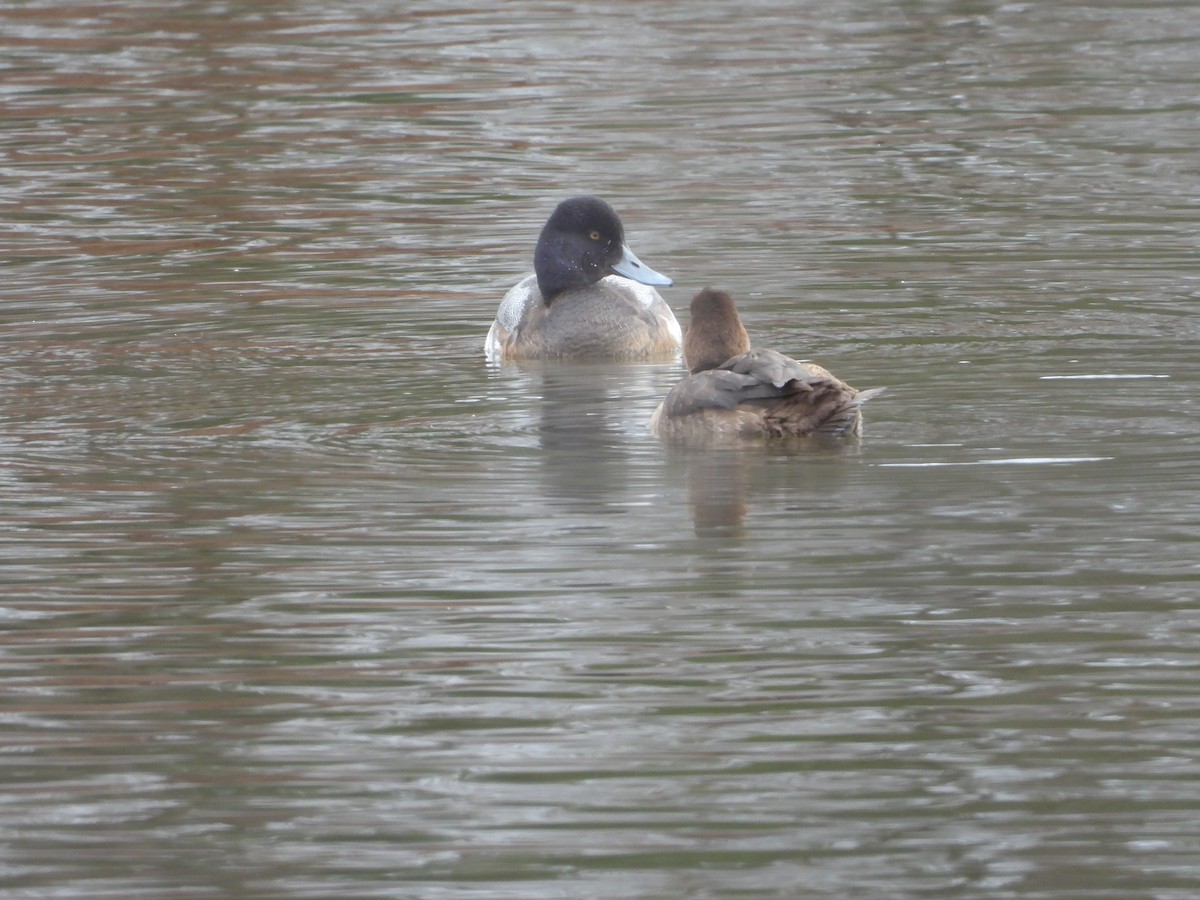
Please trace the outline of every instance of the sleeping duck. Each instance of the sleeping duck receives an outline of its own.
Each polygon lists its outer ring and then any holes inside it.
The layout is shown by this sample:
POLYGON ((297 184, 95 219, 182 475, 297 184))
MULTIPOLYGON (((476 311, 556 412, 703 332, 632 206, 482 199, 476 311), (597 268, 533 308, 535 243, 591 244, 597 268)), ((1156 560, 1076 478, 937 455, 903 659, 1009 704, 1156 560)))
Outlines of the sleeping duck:
POLYGON ((653 286, 671 286, 671 279, 650 269, 625 245, 623 226, 612 206, 596 197, 584 196, 567 199, 559 204, 540 233, 534 257, 535 272, 514 286, 504 297, 485 341, 485 354, 490 361, 533 359, 668 360, 678 357, 682 337, 680 327, 672 311, 653 286))
POLYGON ((683 438, 708 436, 771 437, 822 435, 854 437, 861 433, 861 405, 884 389, 858 392, 818 365, 797 361, 771 349, 753 349, 730 294, 705 288, 691 302, 691 317, 683 344, 684 358, 691 374, 673 388, 651 416, 650 430, 659 436, 683 438))

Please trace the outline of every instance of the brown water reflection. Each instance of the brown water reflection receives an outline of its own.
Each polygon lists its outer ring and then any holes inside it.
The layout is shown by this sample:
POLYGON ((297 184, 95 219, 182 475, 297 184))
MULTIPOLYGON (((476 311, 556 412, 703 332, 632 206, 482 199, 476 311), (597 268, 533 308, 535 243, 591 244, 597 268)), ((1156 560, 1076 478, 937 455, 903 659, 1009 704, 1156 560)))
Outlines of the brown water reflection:
POLYGON ((144 2, 107 7, 36 1, 0 9, 0 267, 0 671, 5 679, 0 891, 41 896, 687 897, 756 896, 1190 898, 1196 894, 1197 539, 1196 268, 1197 9, 1187 4, 620 2, 491 5, 144 2), (638 229, 629 240, 679 279, 666 295, 677 311, 706 283, 732 290, 755 338, 889 392, 869 407, 864 444, 838 453, 756 446, 705 453, 661 447, 643 425, 680 370, 673 366, 487 367, 481 344, 502 292, 528 270, 536 232, 557 199, 583 190, 610 197, 638 229))

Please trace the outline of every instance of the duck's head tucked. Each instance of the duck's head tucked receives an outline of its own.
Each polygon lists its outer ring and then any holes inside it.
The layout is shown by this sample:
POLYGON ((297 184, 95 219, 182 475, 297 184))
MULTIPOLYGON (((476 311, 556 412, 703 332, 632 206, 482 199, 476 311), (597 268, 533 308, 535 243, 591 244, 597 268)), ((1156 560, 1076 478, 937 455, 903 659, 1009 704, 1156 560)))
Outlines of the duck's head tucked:
POLYGON ((489 360, 524 359, 671 359, 678 355, 682 334, 674 315, 653 286, 671 286, 672 280, 643 264, 624 242, 624 230, 620 218, 609 204, 595 197, 579 196, 560 202, 543 228, 534 254, 535 272, 510 290, 502 301, 484 347, 489 360))
POLYGON ((732 297, 727 293, 709 288, 705 288, 693 298, 690 308, 690 318, 683 342, 684 360, 690 371, 694 373, 717 368, 731 358, 750 350, 751 345, 749 337, 741 321, 732 297))

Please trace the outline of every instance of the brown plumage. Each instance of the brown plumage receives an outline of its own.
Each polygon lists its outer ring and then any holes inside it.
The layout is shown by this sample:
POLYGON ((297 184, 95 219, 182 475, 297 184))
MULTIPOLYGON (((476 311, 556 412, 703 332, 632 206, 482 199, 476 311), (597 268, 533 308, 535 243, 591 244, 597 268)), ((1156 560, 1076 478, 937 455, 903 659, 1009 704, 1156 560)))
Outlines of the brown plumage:
POLYGON ((817 435, 856 437, 861 431, 861 405, 883 390, 857 391, 816 364, 800 362, 770 349, 752 349, 731 295, 709 288, 700 292, 692 301, 690 321, 683 339, 684 357, 691 374, 673 388, 651 417, 650 430, 663 437, 695 437, 721 435, 783 437, 817 435))
POLYGON ((724 362, 751 349, 750 339, 741 321, 732 297, 726 293, 707 288, 696 295, 691 302, 691 317, 684 335, 683 346, 685 363, 692 373, 718 368, 724 362))

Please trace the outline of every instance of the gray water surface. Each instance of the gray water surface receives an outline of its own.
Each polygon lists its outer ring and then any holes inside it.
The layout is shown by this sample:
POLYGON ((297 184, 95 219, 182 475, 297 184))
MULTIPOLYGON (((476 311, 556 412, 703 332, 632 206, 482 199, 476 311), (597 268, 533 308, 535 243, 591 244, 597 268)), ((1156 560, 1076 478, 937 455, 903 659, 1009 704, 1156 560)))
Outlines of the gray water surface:
POLYGON ((360 3, 144 2, 106 6, 44 0, 0 7, 0 773, 0 894, 16 897, 316 897, 527 898, 803 897, 1192 898, 1200 894, 1200 480, 1196 302, 1200 289, 1200 7, 1189 3, 823 2, 360 3), (868 408, 865 441, 857 447, 664 448, 645 431, 647 416, 683 370, 676 364, 487 366, 481 344, 503 291, 530 270, 535 235, 558 199, 588 191, 613 202, 641 259, 677 281, 664 295, 684 320, 691 295, 708 284, 733 292, 755 343, 818 361, 858 387, 888 387, 868 408))

